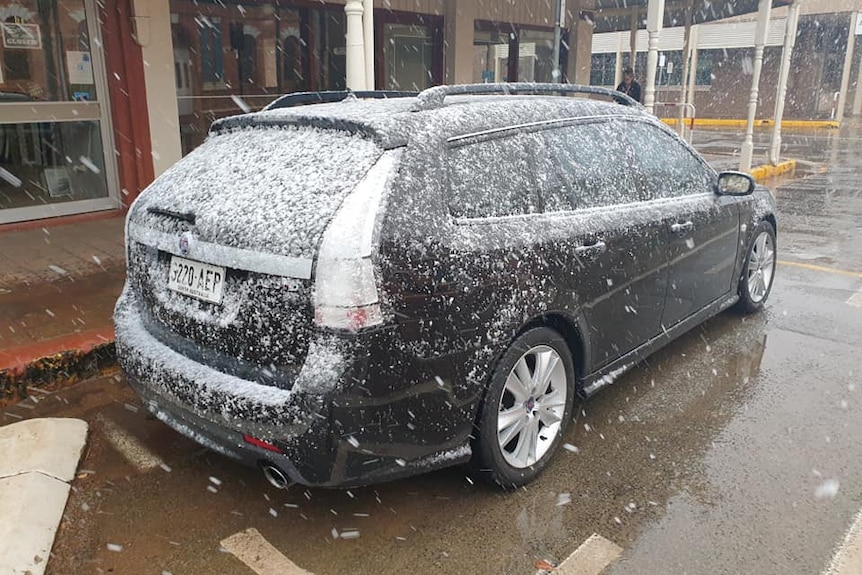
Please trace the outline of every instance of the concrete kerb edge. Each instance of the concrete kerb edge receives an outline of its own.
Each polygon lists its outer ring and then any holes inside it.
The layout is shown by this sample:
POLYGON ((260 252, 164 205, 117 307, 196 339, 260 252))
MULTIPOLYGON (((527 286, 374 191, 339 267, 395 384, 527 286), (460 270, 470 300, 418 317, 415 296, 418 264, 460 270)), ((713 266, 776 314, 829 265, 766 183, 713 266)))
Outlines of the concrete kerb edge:
MULTIPOLYGON (((836 129, 840 127, 840 122, 833 120, 783 120, 781 124, 782 128, 793 129, 799 128, 804 129, 836 129)), ((747 120, 741 119, 724 119, 702 118, 695 118, 694 124, 694 128, 705 127, 745 128, 747 125, 747 120)), ((754 127, 774 127, 775 121, 771 119, 755 120, 754 127)), ((670 126, 676 126, 679 120, 678 118, 660 118, 661 121, 670 126)), ((686 126, 690 126, 691 118, 685 118, 686 126)))
POLYGON ((99 343, 68 347, 60 346, 54 350, 12 365, 0 365, 0 407, 6 407, 26 398, 30 387, 35 387, 47 391, 70 385, 105 372, 116 366, 116 356, 114 342, 112 338, 99 343))
POLYGON ((797 160, 786 160, 774 165, 769 164, 761 165, 751 169, 750 174, 757 183, 763 183, 772 178, 792 173, 796 170, 797 160))

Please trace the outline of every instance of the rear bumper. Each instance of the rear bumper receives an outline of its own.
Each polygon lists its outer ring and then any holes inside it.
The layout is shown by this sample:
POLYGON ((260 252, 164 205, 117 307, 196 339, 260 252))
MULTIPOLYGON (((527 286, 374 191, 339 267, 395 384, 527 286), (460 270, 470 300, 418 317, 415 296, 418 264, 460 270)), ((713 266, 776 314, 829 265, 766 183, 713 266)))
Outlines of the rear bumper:
POLYGON ((127 286, 118 302, 114 316, 118 361, 128 381, 154 415, 180 433, 209 448, 251 466, 275 465, 293 482, 308 485, 333 486, 361 485, 397 478, 466 461, 470 456, 469 442, 476 397, 454 387, 453 357, 440 357, 430 365, 414 365, 392 352, 391 334, 370 335, 366 340, 320 333, 309 349, 309 354, 291 389, 282 389, 231 376, 194 361, 170 348, 147 331, 134 294, 127 286), (242 438, 247 434, 279 447, 281 454, 253 445, 242 438), (379 362, 383 356, 389 368, 379 362))

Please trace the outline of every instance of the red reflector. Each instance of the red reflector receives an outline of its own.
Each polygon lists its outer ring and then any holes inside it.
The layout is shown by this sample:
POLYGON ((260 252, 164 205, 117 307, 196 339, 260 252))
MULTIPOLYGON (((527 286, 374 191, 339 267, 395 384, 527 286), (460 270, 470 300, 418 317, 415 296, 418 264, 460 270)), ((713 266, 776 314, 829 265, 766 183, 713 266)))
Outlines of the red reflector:
POLYGON ((282 453, 281 449, 275 445, 254 437, 249 435, 243 435, 244 441, 250 444, 273 452, 282 453))

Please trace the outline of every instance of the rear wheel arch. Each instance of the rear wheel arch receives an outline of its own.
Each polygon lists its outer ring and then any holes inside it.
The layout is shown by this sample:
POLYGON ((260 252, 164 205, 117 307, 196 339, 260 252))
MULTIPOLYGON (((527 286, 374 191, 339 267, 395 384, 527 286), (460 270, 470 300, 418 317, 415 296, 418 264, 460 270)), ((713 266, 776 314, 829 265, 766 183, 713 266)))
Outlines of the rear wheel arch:
POLYGON ((577 322, 561 314, 554 313, 537 317, 525 324, 513 340, 530 329, 543 326, 552 329, 561 335, 566 342, 574 365, 576 378, 581 379, 587 374, 586 365, 587 350, 585 344, 585 340, 577 322))
POLYGON ((536 327, 546 327, 558 333, 566 343, 573 363, 577 388, 581 379, 588 373, 586 362, 588 355, 585 340, 577 322, 561 313, 551 313, 535 317, 524 324, 493 356, 488 367, 486 377, 481 394, 479 395, 473 417, 474 428, 478 428, 478 423, 482 417, 482 406, 486 397, 494 370, 512 344, 524 333, 536 327))

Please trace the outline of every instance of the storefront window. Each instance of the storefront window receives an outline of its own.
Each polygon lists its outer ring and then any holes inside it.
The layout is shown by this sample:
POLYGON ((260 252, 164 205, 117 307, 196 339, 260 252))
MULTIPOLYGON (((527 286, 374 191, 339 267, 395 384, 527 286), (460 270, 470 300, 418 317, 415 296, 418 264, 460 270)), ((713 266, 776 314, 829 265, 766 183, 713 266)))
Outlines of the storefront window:
POLYGON ((509 58, 510 35, 504 32, 476 30, 474 34, 474 50, 473 81, 477 83, 485 83, 515 81, 515 79, 509 79, 509 58))
POLYGON ((431 26, 399 24, 390 23, 383 25, 383 57, 385 73, 384 88, 395 90, 420 91, 433 85, 434 53, 433 32, 431 26))
POLYGON ((488 22, 479 22, 474 33, 473 81, 478 83, 501 82, 553 82, 553 45, 554 35, 552 31, 531 29, 488 22))
POLYGON ((91 32, 97 35, 98 29, 88 17, 94 13, 96 3, 91 0, 17 0, 0 8, 0 105, 3 109, 3 121, 0 125, 0 223, 27 220, 117 207, 116 192, 111 193, 114 177, 113 157, 105 155, 105 140, 110 137, 108 113, 99 101, 100 87, 105 85, 101 52, 91 53, 91 32))
POLYGON ((50 101, 93 100, 97 99, 85 12, 83 0, 57 1, 18 0, 2 9, 2 38, 0 64, 0 90, 9 93, 25 94, 34 101, 50 101))
POLYGON ((519 32, 519 57, 518 80, 526 82, 553 82, 553 46, 554 34, 550 31, 522 29, 519 32))
POLYGON ((182 150, 186 154, 204 141, 211 123, 216 119, 261 108, 283 93, 310 90, 336 90, 345 88, 346 62, 345 38, 346 21, 343 7, 336 5, 324 8, 284 8, 268 4, 254 4, 231 1, 204 3, 193 0, 171 0, 172 36, 182 150))
POLYGON ((0 211, 15 208, 22 208, 107 197, 108 193, 106 186, 103 147, 98 122, 94 121, 78 122, 51 122, 8 124, 0 124, 0 163, 5 171, 0 176, 0 211))

